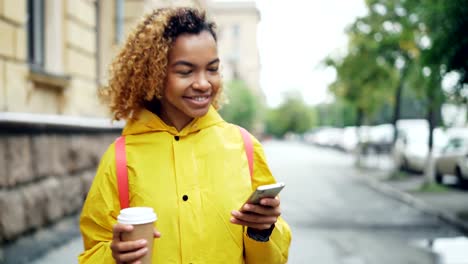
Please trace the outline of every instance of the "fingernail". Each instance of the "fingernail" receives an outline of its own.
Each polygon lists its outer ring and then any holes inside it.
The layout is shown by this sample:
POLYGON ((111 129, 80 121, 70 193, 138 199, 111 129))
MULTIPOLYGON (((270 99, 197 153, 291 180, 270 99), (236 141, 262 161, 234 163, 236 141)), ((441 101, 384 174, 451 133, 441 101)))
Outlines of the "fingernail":
POLYGON ((144 245, 148 242, 144 239, 140 240, 138 242, 139 245, 144 245))
POLYGON ((245 205, 244 208, 246 210, 251 210, 252 208, 252 206, 250 205, 245 205))

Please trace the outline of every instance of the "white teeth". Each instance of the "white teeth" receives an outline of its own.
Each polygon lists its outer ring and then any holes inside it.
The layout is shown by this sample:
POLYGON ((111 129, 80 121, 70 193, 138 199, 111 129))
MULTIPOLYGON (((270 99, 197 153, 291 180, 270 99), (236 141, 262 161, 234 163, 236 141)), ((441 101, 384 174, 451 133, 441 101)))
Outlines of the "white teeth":
POLYGON ((193 97, 194 100, 199 102, 203 101, 207 99, 207 97, 193 97))

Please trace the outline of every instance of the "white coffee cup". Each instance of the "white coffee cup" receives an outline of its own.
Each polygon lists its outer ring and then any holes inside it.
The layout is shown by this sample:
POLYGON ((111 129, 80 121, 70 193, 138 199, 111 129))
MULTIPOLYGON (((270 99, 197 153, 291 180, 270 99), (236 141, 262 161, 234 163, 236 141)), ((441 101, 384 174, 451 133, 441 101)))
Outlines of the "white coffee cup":
POLYGON ((154 227, 154 223, 157 219, 157 216, 152 207, 130 207, 121 210, 119 215, 117 219, 119 223, 129 225, 133 225, 134 228, 132 232, 126 232, 122 233, 122 241, 133 241, 141 239, 147 240, 147 245, 148 251, 146 255, 141 259, 142 264, 150 264, 152 255, 154 235, 153 234, 154 227))

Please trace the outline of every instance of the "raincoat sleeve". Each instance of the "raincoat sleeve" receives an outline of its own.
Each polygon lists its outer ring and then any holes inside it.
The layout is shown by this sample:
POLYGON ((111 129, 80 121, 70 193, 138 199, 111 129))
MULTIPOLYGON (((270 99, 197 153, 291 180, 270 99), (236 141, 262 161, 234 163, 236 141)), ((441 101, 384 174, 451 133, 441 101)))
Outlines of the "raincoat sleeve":
MULTIPOLYGON (((269 264, 286 263, 288 259, 288 253, 291 240, 291 233, 290 228, 283 218, 279 217, 268 242, 260 242, 253 239, 248 236, 246 231, 244 231, 244 237, 245 259, 247 264, 267 263, 269 264)), ((266 162, 265 156, 261 144, 253 137, 254 147, 254 172, 252 181, 253 189, 260 185, 270 184, 276 182, 266 162)))
POLYGON ((83 207, 80 219, 80 230, 83 238, 84 246, 84 252, 79 255, 79 263, 84 263, 89 264, 96 263, 115 263, 110 246, 112 239, 112 229, 118 215, 120 208, 116 185, 115 158, 114 144, 112 144, 103 156, 83 207))

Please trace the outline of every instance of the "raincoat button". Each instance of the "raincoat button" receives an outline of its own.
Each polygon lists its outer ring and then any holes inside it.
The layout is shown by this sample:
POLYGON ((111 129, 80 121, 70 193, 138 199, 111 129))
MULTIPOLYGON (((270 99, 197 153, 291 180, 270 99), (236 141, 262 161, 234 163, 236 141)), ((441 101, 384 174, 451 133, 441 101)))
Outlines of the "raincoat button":
POLYGON ((188 196, 187 195, 183 195, 182 199, 184 200, 182 201, 187 201, 188 200, 188 196))
POLYGON ((174 138, 177 142, 179 140, 179 136, 175 136, 174 138))

